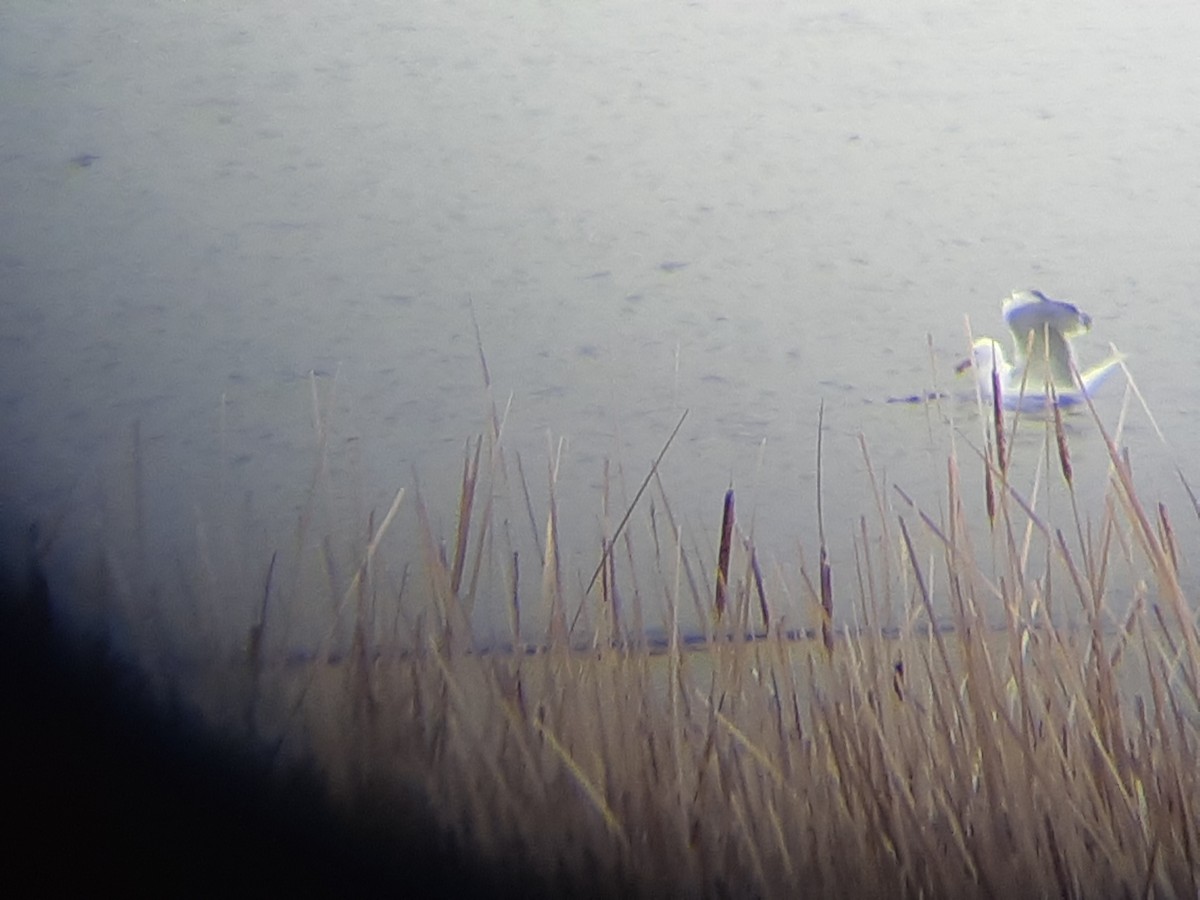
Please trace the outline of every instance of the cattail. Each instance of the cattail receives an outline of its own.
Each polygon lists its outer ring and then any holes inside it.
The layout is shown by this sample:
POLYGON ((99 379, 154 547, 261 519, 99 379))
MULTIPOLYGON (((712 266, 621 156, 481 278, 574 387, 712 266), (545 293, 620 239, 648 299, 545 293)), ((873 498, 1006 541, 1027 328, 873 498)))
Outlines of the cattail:
POLYGON ((1063 424, 1061 411, 1052 387, 1052 394, 1055 431, 1060 464, 1064 477, 1069 487, 1073 487, 1073 472, 1068 445, 1063 424))
POLYGON ((458 516, 453 565, 451 573, 451 591, 457 593, 460 587, 466 556, 471 515, 479 469, 482 440, 481 435, 476 441, 473 457, 471 452, 470 441, 467 442, 460 492, 458 516))
POLYGON ((833 618, 832 573, 826 548, 823 543, 820 550, 820 585, 821 603, 824 614, 822 625, 823 642, 827 652, 832 652, 833 644, 832 622, 833 618))
POLYGON ((992 467, 985 461, 985 497, 987 513, 990 524, 994 524, 996 511, 996 502, 992 467))
POLYGON ((998 371, 994 366, 991 374, 992 384, 992 406, 993 420, 996 442, 997 463, 1001 472, 1006 471, 1007 458, 1001 389, 998 371))
POLYGON ((728 572, 734 515, 734 492, 731 487, 725 494, 720 544, 719 548, 715 603, 718 620, 722 616, 726 605, 728 572))
POLYGON ((510 614, 514 648, 520 644, 521 620, 519 589, 519 554, 515 549, 512 553, 512 561, 510 595, 510 614))

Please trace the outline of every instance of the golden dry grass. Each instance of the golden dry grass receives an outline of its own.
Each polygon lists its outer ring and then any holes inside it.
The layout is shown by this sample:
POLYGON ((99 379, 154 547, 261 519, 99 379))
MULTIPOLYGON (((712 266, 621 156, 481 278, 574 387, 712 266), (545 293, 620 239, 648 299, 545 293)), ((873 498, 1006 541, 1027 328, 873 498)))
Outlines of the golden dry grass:
POLYGON ((689 549, 657 477, 661 453, 615 527, 602 538, 591 583, 561 573, 555 499, 536 517, 522 471, 506 461, 499 417, 466 451, 456 528, 448 545, 434 532, 421 498, 399 493, 338 598, 339 623, 353 630, 350 653, 333 659, 328 645, 301 674, 264 662, 259 621, 249 644, 259 730, 309 747, 342 797, 399 784, 425 794, 441 828, 477 859, 517 864, 547 890, 646 895, 865 896, 1196 896, 1200 890, 1200 651, 1193 605, 1180 584, 1174 532, 1164 507, 1147 512, 1115 440, 1094 420, 1112 464, 1099 523, 1081 519, 1066 435, 1059 415, 1044 420, 1046 456, 1057 461, 1070 512, 1065 525, 1051 524, 1009 480, 1014 432, 1038 423, 1006 422, 998 408, 971 463, 982 470, 989 523, 969 522, 957 452, 947 459, 946 500, 932 511, 901 493, 896 513, 877 489, 879 521, 855 536, 856 571, 831 574, 823 546, 815 580, 804 567, 797 588, 764 576, 753 543, 735 527, 730 494, 713 569, 689 549), (414 505, 422 541, 422 572, 400 597, 382 595, 371 571, 382 536, 404 502, 414 505), (517 485, 534 524, 541 517, 538 597, 521 596, 517 554, 494 516, 494 498, 517 485), (509 606, 513 646, 480 648, 471 630, 472 607, 485 598, 509 606), (522 605, 537 602, 548 624, 543 642, 522 644, 522 605), (397 636, 380 626, 386 603, 405 605, 408 630, 397 636), (1121 561, 1146 577, 1130 591, 1113 591, 1111 571, 1121 561), (687 639, 678 625, 684 608, 703 610, 704 634, 687 639), (664 610, 664 640, 645 638, 651 608, 664 610), (803 610, 809 628, 785 628, 784 607, 803 610), (834 574, 848 615, 834 624, 834 574), (644 492, 656 492, 656 515, 635 510, 644 492))

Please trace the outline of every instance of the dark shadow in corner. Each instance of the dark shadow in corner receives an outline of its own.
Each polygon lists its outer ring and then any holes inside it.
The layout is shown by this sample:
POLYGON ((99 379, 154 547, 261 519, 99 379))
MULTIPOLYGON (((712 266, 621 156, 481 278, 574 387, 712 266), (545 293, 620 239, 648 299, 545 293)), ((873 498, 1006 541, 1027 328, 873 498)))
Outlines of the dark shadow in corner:
POLYGON ((22 572, 0 572, 0 748, 0 790, 11 835, 5 839, 5 875, 11 884, 36 885, 39 895, 107 885, 148 888, 158 893, 266 892, 299 896, 538 896, 540 884, 516 871, 482 870, 433 828, 421 798, 373 791, 356 803, 353 821, 331 809, 315 771, 275 772, 266 752, 205 728, 178 702, 169 708, 152 701, 144 674, 97 642, 89 644, 54 627, 47 581, 35 560, 22 572))

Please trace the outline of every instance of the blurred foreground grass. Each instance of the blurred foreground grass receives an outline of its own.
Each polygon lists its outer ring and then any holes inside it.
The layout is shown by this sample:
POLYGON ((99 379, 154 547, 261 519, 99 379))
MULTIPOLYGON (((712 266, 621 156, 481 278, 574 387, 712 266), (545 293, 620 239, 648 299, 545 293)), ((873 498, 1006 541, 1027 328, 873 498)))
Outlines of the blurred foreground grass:
POLYGON ((560 548, 553 457, 545 507, 535 504, 520 461, 507 458, 502 419, 493 410, 486 432, 467 444, 452 533, 439 533, 418 489, 401 489, 344 564, 307 509, 298 522, 289 573, 271 557, 262 584, 250 590, 251 623, 234 646, 196 655, 188 666, 164 652, 139 657, 153 686, 202 709, 205 720, 264 750, 263 772, 285 773, 299 760, 314 770, 335 806, 351 819, 366 809, 408 821, 394 839, 412 843, 414 815, 432 845, 512 877, 511 893, 778 896, 1197 896, 1200 885, 1200 646, 1194 601, 1183 588, 1178 540, 1165 506, 1143 503, 1118 439, 1092 419, 1110 464, 1097 519, 1082 513, 1066 433, 1059 415, 1014 420, 993 409, 976 442, 953 434, 942 499, 932 507, 879 483, 861 443, 877 506, 853 537, 853 569, 834 571, 824 543, 793 571, 764 564, 728 493, 717 546, 704 548, 678 523, 660 477, 670 439, 633 493, 605 468, 594 570, 568 571, 560 548), (1030 489, 1017 487, 1012 449, 1016 429, 1042 432, 1042 452, 1030 489), (327 621, 323 640, 301 654, 290 648, 292 623, 315 610, 327 621), (507 609, 509 639, 474 633, 478 606, 507 609), (415 536, 397 575, 388 534, 406 514, 415 536), (984 496, 964 497, 968 479, 984 496), (1038 503, 1066 514, 1043 517, 1038 503))
POLYGON ((500 420, 467 448, 455 534, 435 535, 420 497, 398 494, 340 594, 341 630, 354 633, 347 653, 324 648, 303 666, 271 665, 255 633, 246 662, 253 673, 256 732, 309 747, 335 795, 349 797, 400 784, 425 796, 440 828, 481 860, 521 866, 539 889, 648 895, 985 896, 1197 896, 1200 795, 1200 649, 1193 602, 1181 586, 1175 533, 1165 508, 1138 499, 1127 459, 1096 418, 1111 463, 1099 522, 1081 517, 1065 430, 1058 415, 1015 425, 1044 430, 1046 454, 1058 471, 1034 482, 1066 494, 1066 522, 1047 522, 1009 480, 1012 422, 997 409, 968 461, 982 470, 987 522, 968 521, 957 451, 948 458, 945 505, 928 511, 899 491, 898 511, 877 491, 879 520, 855 537, 855 572, 830 572, 825 549, 794 586, 762 572, 753 541, 737 525, 731 492, 713 561, 690 549, 656 477, 662 454, 621 517, 606 517, 595 572, 564 576, 558 552, 554 492, 539 531, 527 488, 505 459, 500 420), (422 536, 422 571, 399 598, 377 589, 371 572, 381 536, 405 501, 414 505, 422 536), (536 591, 522 590, 519 556, 494 513, 495 494, 517 483, 539 540, 536 591), (484 595, 509 607, 512 643, 482 645, 472 631, 472 607, 484 595), (544 613, 545 639, 525 642, 520 621, 530 603, 544 613), (408 609, 403 630, 381 628, 389 600, 408 609), (1130 591, 1109 586, 1118 563, 1142 574, 1130 591), (684 633, 681 614, 698 610, 700 629, 684 633), (641 493, 660 491, 650 513, 641 493), (834 603, 850 607, 835 626, 834 603))

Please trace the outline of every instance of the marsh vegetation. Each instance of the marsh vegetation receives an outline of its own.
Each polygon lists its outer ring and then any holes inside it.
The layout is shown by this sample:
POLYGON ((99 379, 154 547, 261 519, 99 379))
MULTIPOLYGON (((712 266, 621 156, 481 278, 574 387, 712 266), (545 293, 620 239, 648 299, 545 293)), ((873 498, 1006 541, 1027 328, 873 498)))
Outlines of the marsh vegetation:
POLYGON ((454 530, 437 534, 419 491, 400 491, 381 519, 372 517, 355 567, 327 581, 335 620, 314 656, 288 662, 268 650, 292 599, 269 583, 241 659, 249 684, 247 723, 254 734, 318 759, 335 798, 402 790, 423 798, 446 839, 477 860, 526 872, 531 890, 693 895, 936 896, 1196 896, 1200 799, 1200 643, 1193 600, 1183 588, 1179 542, 1167 509, 1138 498, 1127 454, 1092 411, 1088 437, 1106 448, 1108 474, 1097 514, 1083 511, 1062 415, 1008 416, 997 407, 981 414, 978 440, 958 434, 946 462, 945 493, 932 507, 875 477, 865 439, 861 448, 877 502, 852 539, 854 569, 833 571, 823 541, 790 584, 782 566, 766 566, 726 495, 720 540, 707 548, 684 533, 659 478, 670 440, 635 491, 606 473, 594 570, 565 572, 559 548, 552 466, 548 508, 536 510, 521 462, 507 458, 500 414, 466 448, 454 530), (379 548, 402 510, 413 515, 421 558, 398 579, 384 577, 379 548), (506 606, 512 639, 483 641, 472 631, 473 611, 481 602, 506 606), (515 549, 513 520, 496 512, 502 496, 524 510, 539 553, 531 562, 515 549), (1014 430, 1037 435, 1037 465, 1016 472, 1014 430), (545 623, 530 641, 529 619, 545 623), (700 628, 680 627, 689 611, 700 628), (1038 504, 1062 511, 1052 521, 1038 504))

